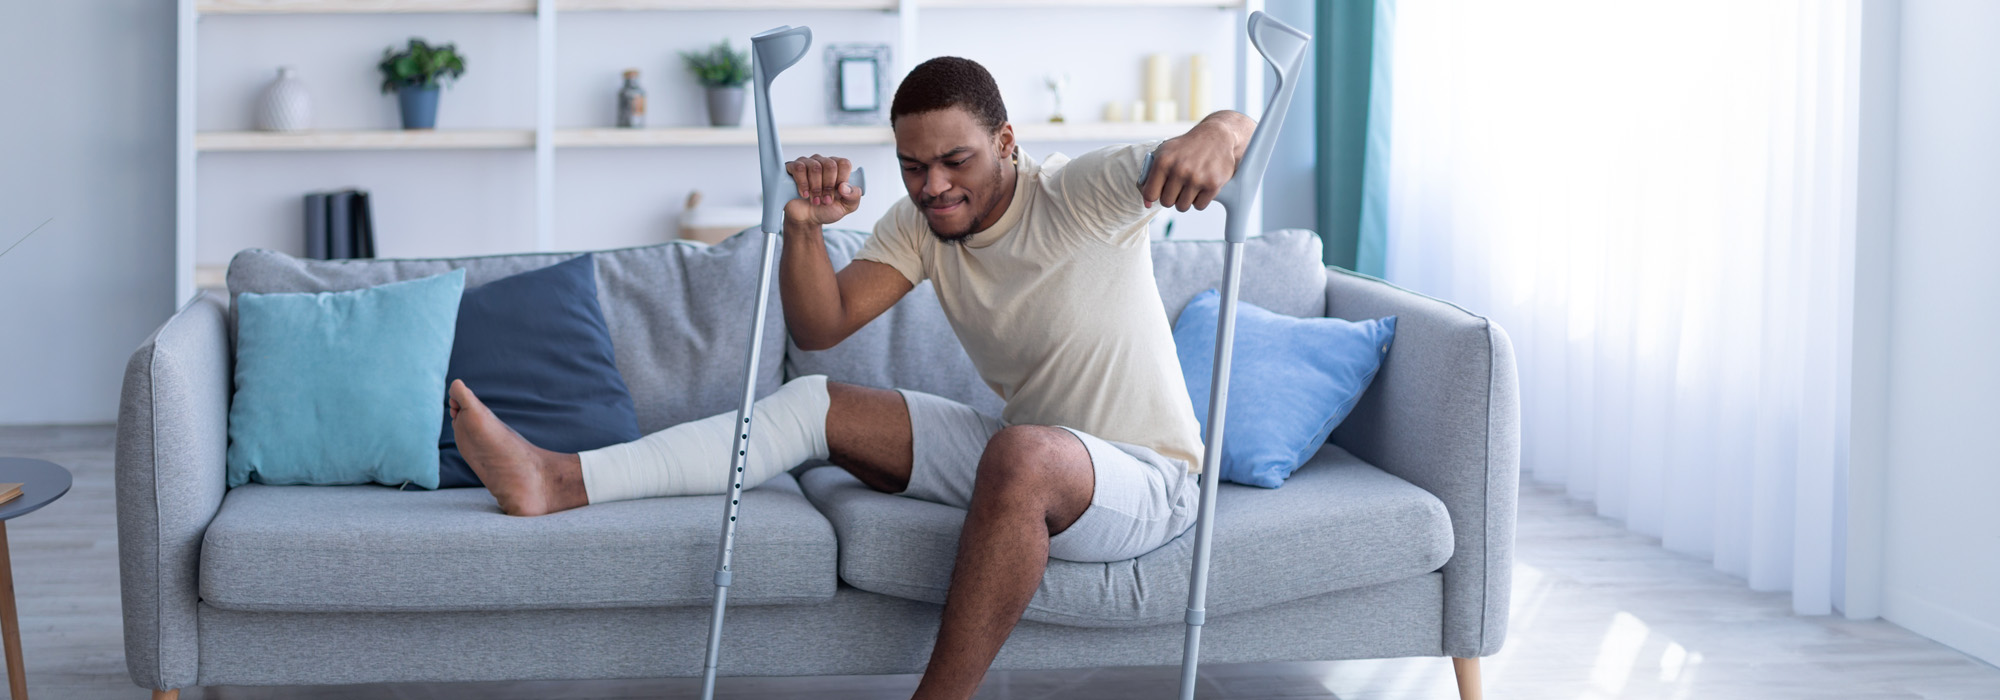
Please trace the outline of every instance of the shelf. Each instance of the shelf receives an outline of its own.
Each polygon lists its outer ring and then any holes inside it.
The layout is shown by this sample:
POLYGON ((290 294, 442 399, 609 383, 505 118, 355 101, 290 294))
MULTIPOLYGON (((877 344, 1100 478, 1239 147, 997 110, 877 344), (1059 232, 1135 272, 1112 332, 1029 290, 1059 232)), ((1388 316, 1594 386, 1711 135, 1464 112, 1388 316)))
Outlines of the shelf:
POLYGON ((866 10, 891 11, 898 9, 898 0, 557 0, 556 5, 559 12, 608 11, 667 11, 712 10, 866 10))
POLYGON ((1184 134, 1194 126, 1194 122, 1098 122, 1057 124, 1044 122, 1024 123, 1016 122, 1014 126, 1017 140, 1025 143, 1077 141, 1139 141, 1170 138, 1184 134))
MULTIPOLYGON (((756 144, 756 133, 753 129, 733 127, 671 127, 636 129, 604 128, 556 130, 555 142, 556 147, 589 148, 699 146, 740 146, 756 144)), ((880 145, 892 143, 893 139, 888 126, 804 126, 800 127, 780 127, 779 134, 781 142, 788 144, 880 145)))
MULTIPOLYGON (((621 129, 616 128, 562 129, 555 133, 555 145, 560 148, 608 148, 698 146, 750 146, 756 143, 755 131, 747 128, 680 127, 675 128, 621 129)), ((1103 141, 1147 140, 1177 136, 1192 127, 1192 122, 1161 123, 1016 124, 1017 139, 1026 142, 1103 141)), ((800 126, 780 128, 780 140, 788 145, 888 145, 893 143, 893 133, 886 126, 800 126)))
POLYGON ((237 151, 405 150, 476 149, 531 148, 534 144, 534 131, 525 129, 512 130, 399 130, 275 132, 201 132, 195 136, 195 150, 206 152, 237 151))
POLYGON ((536 0, 196 0, 197 14, 339 14, 362 13, 535 13, 537 5, 536 0))

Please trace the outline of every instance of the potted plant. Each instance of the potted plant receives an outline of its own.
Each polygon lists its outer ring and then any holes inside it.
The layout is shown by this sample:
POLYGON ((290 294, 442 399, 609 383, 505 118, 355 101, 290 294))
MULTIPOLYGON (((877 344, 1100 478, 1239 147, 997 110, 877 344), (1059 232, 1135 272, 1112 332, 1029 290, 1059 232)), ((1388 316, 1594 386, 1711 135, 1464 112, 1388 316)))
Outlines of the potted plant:
POLYGON ((744 85, 752 78, 749 52, 735 52, 726 39, 706 51, 681 53, 689 69, 706 89, 706 97, 711 126, 737 126, 741 124, 744 96, 744 85))
POLYGON ((378 67, 383 75, 382 92, 397 94, 403 129, 434 129, 440 87, 464 73, 464 61, 453 44, 431 45, 418 38, 411 38, 405 50, 398 52, 392 47, 386 49, 378 67))

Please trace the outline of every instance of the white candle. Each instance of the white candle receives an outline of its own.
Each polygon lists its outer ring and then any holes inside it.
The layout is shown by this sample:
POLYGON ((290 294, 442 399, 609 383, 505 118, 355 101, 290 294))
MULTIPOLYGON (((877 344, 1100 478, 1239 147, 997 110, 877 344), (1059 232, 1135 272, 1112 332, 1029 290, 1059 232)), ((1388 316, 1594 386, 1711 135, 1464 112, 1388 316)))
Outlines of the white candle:
POLYGON ((1189 58, 1188 95, 1188 121, 1198 121, 1207 116, 1210 109, 1208 81, 1209 77, 1204 55, 1194 54, 1189 58))
POLYGON ((1172 99, 1170 58, 1167 53, 1149 55, 1146 63, 1144 79, 1143 99, 1149 104, 1162 100, 1172 99))

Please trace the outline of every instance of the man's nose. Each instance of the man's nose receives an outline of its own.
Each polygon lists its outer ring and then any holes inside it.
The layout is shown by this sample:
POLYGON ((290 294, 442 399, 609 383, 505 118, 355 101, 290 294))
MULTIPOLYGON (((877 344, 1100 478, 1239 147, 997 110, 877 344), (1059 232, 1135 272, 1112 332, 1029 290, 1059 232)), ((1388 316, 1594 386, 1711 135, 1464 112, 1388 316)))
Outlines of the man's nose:
POLYGON ((951 189, 951 184, 942 168, 931 168, 927 170, 923 192, 926 197, 935 197, 940 196, 951 189))

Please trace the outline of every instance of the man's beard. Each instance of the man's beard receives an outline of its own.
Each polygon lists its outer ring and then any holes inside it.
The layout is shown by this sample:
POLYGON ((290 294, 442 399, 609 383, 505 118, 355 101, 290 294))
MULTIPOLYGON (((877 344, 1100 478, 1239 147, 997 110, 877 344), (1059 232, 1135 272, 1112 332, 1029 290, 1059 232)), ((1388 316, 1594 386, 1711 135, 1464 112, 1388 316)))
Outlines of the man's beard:
MULTIPOLYGON (((934 236, 943 243, 962 245, 978 232, 980 223, 993 213, 992 209, 998 204, 998 196, 988 202, 985 210, 974 216, 963 231, 947 232, 938 230, 935 225, 929 226, 934 236)), ((939 197, 927 197, 915 203, 927 210, 939 201, 939 197)), ((996 189, 1004 180, 1000 164, 996 163, 993 180, 996 189)), ((971 195, 967 195, 962 206, 970 209, 974 204, 971 195)))
MULTIPOLYGON (((951 232, 940 231, 934 226, 930 227, 934 236, 943 243, 962 244, 976 233, 981 216, 975 216, 963 231, 951 232)), ((919 205, 928 208, 936 202, 935 198, 928 198, 919 205)), ((968 197, 962 206, 970 208, 972 203, 968 197)))

